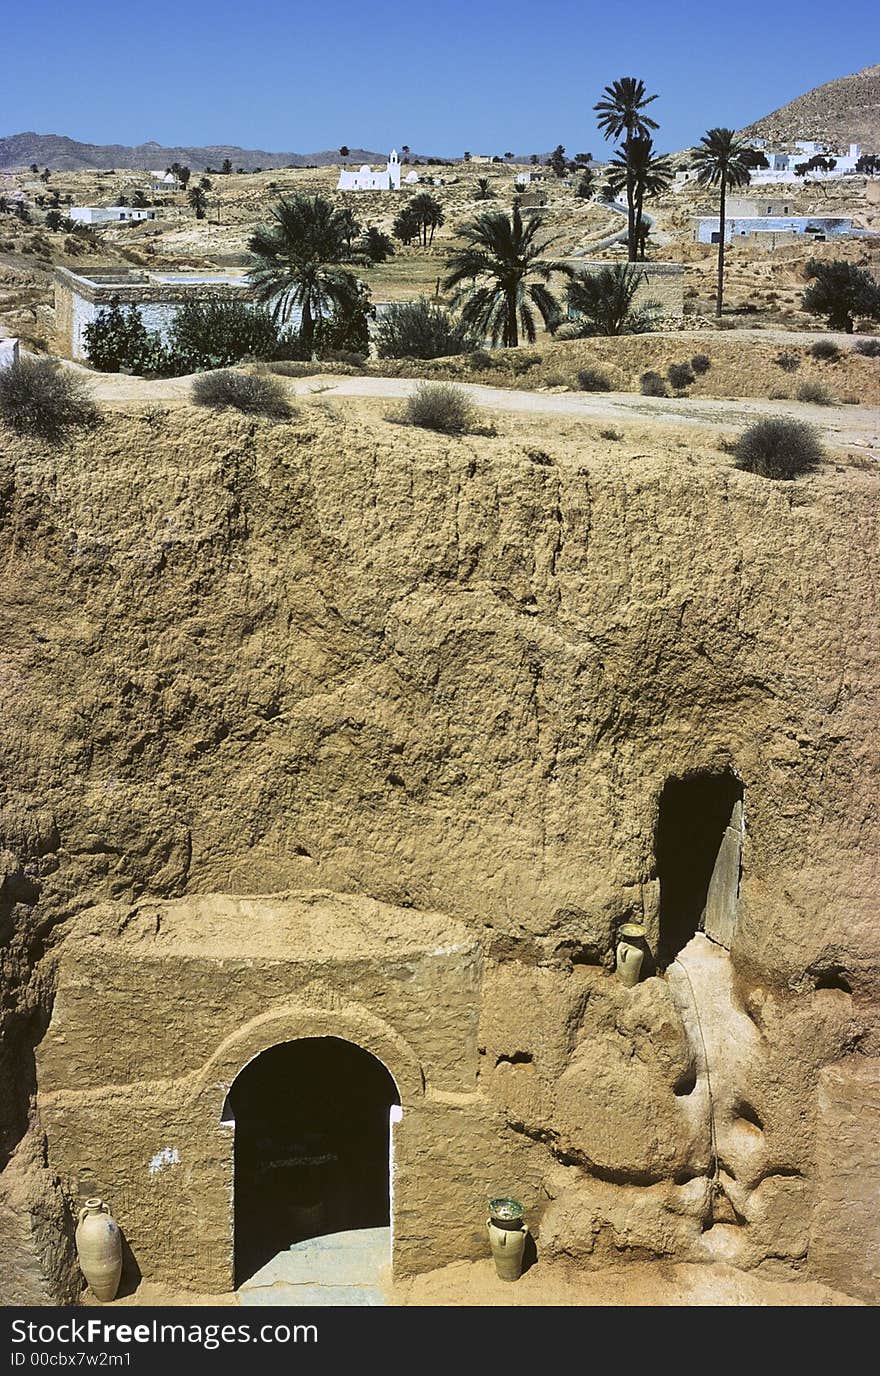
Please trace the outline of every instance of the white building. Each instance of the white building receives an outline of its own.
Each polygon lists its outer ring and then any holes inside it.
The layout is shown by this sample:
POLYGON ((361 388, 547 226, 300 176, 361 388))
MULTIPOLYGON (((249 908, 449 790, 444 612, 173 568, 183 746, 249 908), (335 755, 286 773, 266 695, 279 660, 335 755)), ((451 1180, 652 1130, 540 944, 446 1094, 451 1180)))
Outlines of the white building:
MULTIPOLYGON (((735 240, 753 238, 761 240, 764 247, 772 247, 776 236, 802 235, 820 241, 828 238, 853 234, 853 223, 851 218, 824 216, 754 215, 729 217, 725 215, 725 243, 729 244, 735 240)), ((720 238, 719 219, 718 215, 694 217, 694 241, 707 244, 717 244, 720 238)))
POLYGON ((180 189, 182 185, 175 174, 171 172, 151 171, 150 175, 152 179, 151 188, 152 192, 174 192, 180 189))
POLYGON ((374 172, 369 165, 362 165, 359 170, 341 169, 337 190, 368 190, 384 191, 401 189, 401 170, 397 150, 392 150, 384 171, 378 170, 374 172))
POLYGON ((67 212, 70 219, 78 223, 87 224, 103 224, 115 222, 135 222, 156 219, 156 213, 154 209, 125 206, 96 207, 92 206, 71 206, 67 212))
POLYGON ((55 303, 56 337, 60 351, 75 359, 86 359, 85 326, 96 320, 101 313, 115 303, 126 309, 134 305, 148 330, 156 331, 166 343, 176 315, 186 302, 196 300, 233 300, 254 303, 253 291, 246 274, 197 272, 189 273, 152 271, 130 268, 110 267, 78 272, 59 267, 55 271, 55 303))

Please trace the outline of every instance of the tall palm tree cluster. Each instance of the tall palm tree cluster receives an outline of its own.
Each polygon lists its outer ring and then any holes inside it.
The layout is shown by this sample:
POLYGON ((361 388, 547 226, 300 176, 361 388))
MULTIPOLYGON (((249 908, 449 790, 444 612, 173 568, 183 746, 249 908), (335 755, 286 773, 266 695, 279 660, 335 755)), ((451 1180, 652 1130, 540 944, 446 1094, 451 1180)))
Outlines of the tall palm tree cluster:
POLYGON ((669 186, 674 176, 669 160, 656 154, 652 134, 659 126, 645 111, 645 107, 656 99, 656 94, 648 95, 643 81, 633 77, 621 77, 604 88, 603 97, 595 104, 599 127, 607 140, 620 139, 621 143, 611 161, 607 182, 611 194, 616 196, 625 189, 627 206, 627 237, 629 262, 635 262, 639 256, 644 257, 646 233, 642 216, 645 196, 658 194, 669 186))
MULTIPOLYGON (((567 278, 565 292, 569 313, 579 318, 584 329, 611 335, 650 327, 649 313, 633 305, 641 274, 634 264, 644 256, 647 233, 644 200, 667 189, 673 178, 672 165, 654 148, 653 133, 660 126, 645 110, 656 98, 637 77, 622 77, 609 84, 594 107, 605 139, 620 141, 610 162, 606 185, 610 195, 626 195, 628 261, 596 274, 584 273, 549 252, 557 241, 540 236, 541 215, 524 218, 516 200, 511 212, 486 209, 457 229, 458 242, 447 258, 443 290, 452 294, 464 334, 509 348, 535 339, 538 319, 553 333, 564 318, 560 303, 549 286, 552 276, 567 278)), ((282 200, 272 209, 272 224, 256 229, 248 245, 257 262, 250 275, 259 300, 270 303, 277 322, 284 323, 299 309, 301 345, 310 352, 328 314, 339 317, 368 310, 369 293, 352 271, 353 264, 379 261, 393 251, 391 241, 374 228, 365 232, 355 252, 352 242, 360 229, 350 211, 336 209, 324 197, 299 194, 282 200)), ((716 311, 720 317, 723 303, 726 198, 729 188, 748 184, 753 158, 731 129, 713 127, 703 137, 691 156, 699 184, 720 189, 716 311)), ((427 248, 445 217, 438 201, 427 192, 410 199, 394 222, 394 235, 405 244, 416 242, 427 248)), ((490 188, 481 184, 478 199, 485 199, 490 188)))

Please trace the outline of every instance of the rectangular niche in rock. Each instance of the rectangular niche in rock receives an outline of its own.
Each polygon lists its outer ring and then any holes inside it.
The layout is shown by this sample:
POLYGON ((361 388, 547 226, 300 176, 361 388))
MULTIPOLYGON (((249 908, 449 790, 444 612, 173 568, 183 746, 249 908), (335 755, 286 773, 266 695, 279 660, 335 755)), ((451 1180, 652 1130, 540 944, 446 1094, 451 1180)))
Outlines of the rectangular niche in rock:
POLYGON ((719 773, 699 773, 667 780, 661 793, 656 838, 657 871, 660 882, 660 928, 658 967, 664 969, 699 930, 705 934, 729 949, 733 935, 739 889, 743 825, 743 785, 730 770, 719 773))

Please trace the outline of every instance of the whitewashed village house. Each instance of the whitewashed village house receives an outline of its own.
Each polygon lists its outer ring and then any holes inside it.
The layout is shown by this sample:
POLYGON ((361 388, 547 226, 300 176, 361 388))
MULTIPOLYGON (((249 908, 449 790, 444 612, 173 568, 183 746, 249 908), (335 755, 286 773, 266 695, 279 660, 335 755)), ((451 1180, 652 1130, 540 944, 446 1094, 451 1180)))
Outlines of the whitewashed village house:
POLYGON ((846 153, 837 153, 826 144, 817 141, 801 140, 794 141, 794 152, 770 150, 764 140, 752 140, 751 146, 762 152, 768 163, 768 167, 753 169, 750 180, 752 186, 793 183, 804 180, 795 173, 795 167, 818 155, 835 160, 835 167, 829 171, 814 170, 809 173, 810 180, 833 180, 854 173, 862 152, 861 147, 855 143, 850 144, 846 153))
POLYGON ((68 213, 69 218, 77 223, 94 225, 118 222, 137 222, 156 219, 156 213, 154 209, 123 206, 96 207, 92 206, 70 206, 68 213))
POLYGON ((401 167, 396 149, 392 150, 385 169, 373 171, 370 166, 365 164, 358 170, 341 169, 337 190, 371 191, 380 191, 399 190, 401 183, 401 167))

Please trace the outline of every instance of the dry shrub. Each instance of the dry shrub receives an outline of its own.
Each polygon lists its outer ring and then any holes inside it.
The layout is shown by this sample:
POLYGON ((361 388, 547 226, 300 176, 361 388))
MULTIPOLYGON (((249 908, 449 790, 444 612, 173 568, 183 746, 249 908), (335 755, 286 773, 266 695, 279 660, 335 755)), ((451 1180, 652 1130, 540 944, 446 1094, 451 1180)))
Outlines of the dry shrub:
POLYGON ((834 397, 822 383, 806 380, 798 388, 796 394, 797 400, 823 406, 829 406, 834 404, 834 397))
POLYGON ((640 387, 642 395, 648 396, 663 397, 668 395, 666 384, 660 374, 652 370, 648 370, 640 376, 640 387))
POLYGON ((61 368, 57 360, 51 358, 36 360, 22 358, 0 372, 0 416, 6 425, 19 433, 32 434, 52 442, 58 442, 74 429, 94 425, 100 418, 100 411, 89 395, 84 380, 73 372, 61 368))
POLYGON ((691 360, 691 367, 695 375, 702 375, 709 371, 712 362, 707 354, 697 354, 691 360))
POLYGON ((771 418, 757 423, 744 432, 733 448, 737 468, 774 480, 787 480, 812 472, 824 459, 824 450, 813 428, 806 423, 779 418, 771 418))
POLYGON ((870 338, 857 341, 854 347, 854 351, 861 356, 870 357, 880 357, 880 338, 870 338))
POLYGON ((588 367, 578 371, 576 378, 577 388, 582 391, 593 392, 607 392, 611 390, 611 382, 607 375, 599 369, 594 367, 588 367))
POLYGON ((695 378, 690 363, 671 363, 667 369, 667 376, 671 385, 675 391, 683 391, 694 382, 695 378))
POLYGON ((796 371, 800 366, 801 361, 800 355, 791 350, 782 350, 776 357, 774 361, 784 372, 790 373, 796 371))
POLYGON ((821 339, 812 344, 809 351, 812 357, 818 360, 830 361, 834 361, 838 359, 840 355, 840 350, 838 346, 834 341, 826 339, 821 339))
POLYGON ((201 374, 192 383, 191 396, 195 404, 217 409, 232 408, 248 413, 265 415, 277 419, 286 419, 292 415, 293 409, 281 384, 270 376, 241 373, 229 370, 201 374))
POLYGON ((446 383, 419 383, 406 401, 402 418, 405 423, 453 435, 469 433, 475 427, 477 413, 462 388, 446 383))

